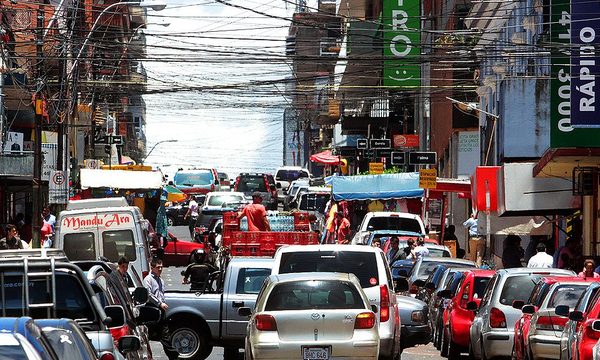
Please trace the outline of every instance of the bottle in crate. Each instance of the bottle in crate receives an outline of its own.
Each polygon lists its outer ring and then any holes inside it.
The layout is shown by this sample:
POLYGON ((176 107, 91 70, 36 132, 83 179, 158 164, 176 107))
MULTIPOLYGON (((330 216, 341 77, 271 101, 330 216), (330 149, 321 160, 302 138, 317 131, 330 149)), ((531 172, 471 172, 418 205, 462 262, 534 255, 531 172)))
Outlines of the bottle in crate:
POLYGON ((223 225, 226 226, 228 225, 238 227, 239 225, 239 221, 237 217, 238 216, 237 212, 226 212, 224 213, 223 214, 223 225))

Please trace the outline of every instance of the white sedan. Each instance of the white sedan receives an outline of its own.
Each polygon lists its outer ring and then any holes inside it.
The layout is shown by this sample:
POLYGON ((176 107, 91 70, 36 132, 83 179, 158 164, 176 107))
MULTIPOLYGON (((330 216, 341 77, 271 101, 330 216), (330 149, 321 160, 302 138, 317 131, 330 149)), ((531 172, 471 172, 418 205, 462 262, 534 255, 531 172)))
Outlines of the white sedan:
POLYGON ((258 298, 253 312, 248 308, 239 308, 240 315, 251 315, 247 330, 245 353, 245 359, 301 359, 305 360, 362 359, 377 359, 379 350, 379 337, 376 317, 365 294, 362 289, 358 280, 353 274, 312 272, 278 275, 272 275, 266 279, 258 298))

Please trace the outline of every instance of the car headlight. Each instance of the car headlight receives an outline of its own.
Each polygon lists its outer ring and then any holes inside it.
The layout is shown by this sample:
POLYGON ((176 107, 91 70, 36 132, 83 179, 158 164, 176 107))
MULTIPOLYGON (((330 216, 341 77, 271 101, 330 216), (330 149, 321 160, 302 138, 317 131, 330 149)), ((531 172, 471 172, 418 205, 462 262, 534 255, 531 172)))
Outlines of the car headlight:
POLYGON ((426 320, 425 314, 423 311, 419 310, 417 311, 413 311, 411 314, 411 321, 418 323, 424 323, 426 320))

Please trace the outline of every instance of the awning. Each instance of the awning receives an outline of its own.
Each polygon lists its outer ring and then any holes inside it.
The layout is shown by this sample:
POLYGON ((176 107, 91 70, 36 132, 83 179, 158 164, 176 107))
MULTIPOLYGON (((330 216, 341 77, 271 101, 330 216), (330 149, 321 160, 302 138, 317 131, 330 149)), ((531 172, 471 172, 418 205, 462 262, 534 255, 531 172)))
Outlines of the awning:
POLYGON ((430 192, 451 193, 457 193, 460 198, 471 198, 471 184, 469 179, 465 179, 463 180, 459 179, 443 178, 437 178, 436 184, 436 188, 430 189, 430 192))
POLYGON ((356 176, 338 176, 332 178, 332 187, 334 200, 381 200, 399 198, 415 198, 422 197, 424 192, 422 188, 419 188, 419 173, 401 173, 399 174, 362 175, 356 176))
POLYGON ((311 162, 315 162, 320 163, 326 165, 338 165, 342 164, 342 158, 339 156, 332 155, 331 150, 327 150, 320 153, 315 154, 311 155, 310 160, 311 162))
POLYGON ((161 189, 163 182, 163 178, 161 172, 157 171, 139 171, 88 169, 84 168, 80 170, 81 189, 94 188, 132 189, 161 189))
POLYGON ((572 172, 575 167, 600 167, 600 148, 552 148, 547 150, 537 163, 533 168, 533 177, 559 177, 572 179, 572 172))

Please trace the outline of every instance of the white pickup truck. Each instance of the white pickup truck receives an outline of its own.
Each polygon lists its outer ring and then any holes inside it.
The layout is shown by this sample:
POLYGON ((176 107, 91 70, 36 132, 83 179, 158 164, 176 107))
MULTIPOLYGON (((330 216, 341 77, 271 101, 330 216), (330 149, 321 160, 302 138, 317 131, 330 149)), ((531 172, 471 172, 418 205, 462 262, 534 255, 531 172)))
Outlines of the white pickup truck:
POLYGON ((416 233, 425 235, 425 228, 420 216, 414 214, 402 212, 370 212, 365 215, 360 226, 353 239, 351 244, 366 244, 365 240, 367 240, 370 232, 378 230, 398 230, 416 233))

